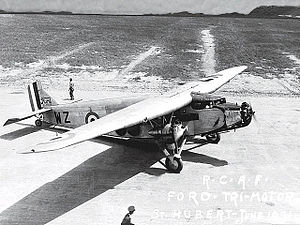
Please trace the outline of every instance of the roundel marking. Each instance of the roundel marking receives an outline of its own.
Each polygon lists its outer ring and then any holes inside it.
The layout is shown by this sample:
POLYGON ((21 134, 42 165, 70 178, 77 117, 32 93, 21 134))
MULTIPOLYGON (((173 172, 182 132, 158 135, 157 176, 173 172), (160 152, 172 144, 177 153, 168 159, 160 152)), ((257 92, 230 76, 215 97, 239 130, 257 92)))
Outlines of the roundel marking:
POLYGON ((91 111, 92 112, 87 113, 85 117, 85 122, 86 124, 94 121, 98 119, 99 119, 99 117, 96 113, 91 111))

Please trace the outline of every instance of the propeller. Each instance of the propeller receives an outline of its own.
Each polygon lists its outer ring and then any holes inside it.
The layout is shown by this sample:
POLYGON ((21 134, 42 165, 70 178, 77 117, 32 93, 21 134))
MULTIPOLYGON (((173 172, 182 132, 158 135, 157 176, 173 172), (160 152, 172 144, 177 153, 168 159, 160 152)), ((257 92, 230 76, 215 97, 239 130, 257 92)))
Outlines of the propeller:
POLYGON ((255 112, 256 111, 253 111, 252 116, 252 117, 256 123, 258 122, 255 112))
POLYGON ((255 122, 257 123, 258 121, 254 110, 253 110, 251 102, 249 104, 249 113, 255 122))
POLYGON ((254 122, 254 123, 257 128, 257 134, 260 134, 262 132, 261 129, 262 125, 259 120, 259 118, 257 118, 257 116, 256 112, 252 109, 252 105, 250 101, 249 105, 251 109, 250 114, 251 112, 251 116, 254 122))

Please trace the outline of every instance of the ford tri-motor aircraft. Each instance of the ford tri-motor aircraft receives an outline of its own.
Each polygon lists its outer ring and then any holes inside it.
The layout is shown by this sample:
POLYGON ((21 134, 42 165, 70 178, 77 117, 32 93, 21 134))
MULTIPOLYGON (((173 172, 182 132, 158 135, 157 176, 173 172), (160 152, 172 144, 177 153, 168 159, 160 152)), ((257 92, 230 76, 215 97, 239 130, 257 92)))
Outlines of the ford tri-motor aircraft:
POLYGON ((249 125, 254 114, 251 106, 245 102, 240 105, 231 103, 227 103, 225 97, 214 96, 210 94, 232 79, 236 75, 245 70, 247 66, 241 66, 224 70, 213 75, 201 79, 192 85, 180 92, 160 96, 146 99, 136 98, 112 99, 92 101, 82 101, 65 104, 59 104, 43 90, 39 82, 34 82, 28 86, 28 90, 32 113, 26 117, 9 119, 4 125, 14 123, 28 118, 34 116, 38 118, 35 123, 37 127, 45 123, 62 126, 70 129, 70 130, 50 140, 25 149, 17 152, 26 153, 43 152, 57 150, 69 146, 103 135, 140 139, 151 139, 155 141, 166 156, 165 166, 169 171, 179 173, 183 167, 181 153, 188 137, 199 135, 206 137, 208 143, 218 143, 220 139, 219 133, 249 125))

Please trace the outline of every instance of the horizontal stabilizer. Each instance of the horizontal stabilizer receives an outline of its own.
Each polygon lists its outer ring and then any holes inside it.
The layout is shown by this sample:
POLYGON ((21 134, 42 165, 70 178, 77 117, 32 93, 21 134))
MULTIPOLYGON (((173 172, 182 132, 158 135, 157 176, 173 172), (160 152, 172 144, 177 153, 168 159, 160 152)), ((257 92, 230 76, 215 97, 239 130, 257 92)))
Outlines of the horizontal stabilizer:
POLYGON ((24 120, 36 115, 41 114, 52 110, 50 109, 43 109, 35 111, 30 114, 20 118, 11 118, 6 121, 3 126, 6 126, 10 124, 16 123, 20 121, 24 120))
POLYGON ((11 118, 6 121, 3 126, 6 126, 10 124, 16 123, 23 120, 30 118, 32 116, 27 116, 29 117, 19 118, 11 118))

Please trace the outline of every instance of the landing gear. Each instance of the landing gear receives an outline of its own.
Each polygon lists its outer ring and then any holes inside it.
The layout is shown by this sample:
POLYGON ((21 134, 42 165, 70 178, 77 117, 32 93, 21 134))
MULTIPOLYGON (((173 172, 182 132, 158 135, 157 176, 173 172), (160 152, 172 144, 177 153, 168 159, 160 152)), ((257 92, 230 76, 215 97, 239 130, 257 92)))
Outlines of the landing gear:
POLYGON ((182 151, 187 139, 185 135, 185 132, 186 128, 181 128, 184 129, 181 135, 178 139, 173 138, 173 143, 163 143, 163 141, 159 143, 158 144, 163 153, 165 154, 166 158, 165 162, 165 166, 167 170, 173 173, 180 173, 183 168, 183 162, 181 158, 181 155, 182 151))
POLYGON ((220 134, 216 133, 212 134, 210 134, 206 135, 207 142, 211 143, 216 144, 220 141, 220 134))
POLYGON ((157 126, 157 128, 153 127, 155 129, 148 131, 149 134, 156 138, 156 142, 159 148, 164 154, 166 158, 164 167, 165 166, 167 170, 173 173, 179 173, 183 168, 183 163, 181 157, 181 153, 185 144, 187 140, 187 126, 185 125, 178 119, 174 115, 174 113, 172 113, 167 124, 167 120, 164 116, 157 124, 162 124, 157 126))
POLYGON ((42 120, 38 119, 35 121, 35 125, 38 127, 41 127, 43 123, 42 120))
POLYGON ((165 164, 167 169, 171 172, 176 173, 180 173, 180 172, 183 168, 183 164, 182 159, 174 156, 170 156, 166 158, 165 164))

